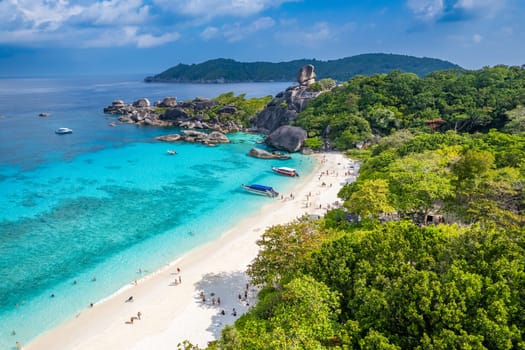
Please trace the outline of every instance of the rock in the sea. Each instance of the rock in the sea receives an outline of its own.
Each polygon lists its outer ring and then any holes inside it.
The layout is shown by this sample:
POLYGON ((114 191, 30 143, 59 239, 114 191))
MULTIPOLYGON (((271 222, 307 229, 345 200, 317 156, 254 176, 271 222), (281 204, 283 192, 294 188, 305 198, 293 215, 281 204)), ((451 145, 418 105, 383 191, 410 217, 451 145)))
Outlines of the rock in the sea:
POLYGON ((314 71, 314 66, 310 64, 304 66, 299 70, 297 78, 298 83, 303 86, 307 86, 315 82, 316 75, 314 71))
POLYGON ((171 142, 175 142, 180 140, 182 136, 179 134, 167 134, 169 135, 164 135, 156 137, 155 139, 160 141, 171 142))
POLYGON ((286 125, 280 127, 269 135, 265 140, 266 144, 270 146, 280 150, 284 150, 290 152, 296 152, 300 150, 304 143, 307 137, 307 133, 303 128, 298 127, 286 125))
POLYGON ((228 143, 230 142, 226 135, 220 132, 214 131, 207 135, 207 141, 213 143, 228 143))
POLYGON ((272 153, 262 149, 256 148, 252 148, 246 155, 251 156, 256 158, 267 159, 280 159, 282 160, 289 159, 292 157, 288 154, 283 154, 279 152, 274 152, 272 153))
POLYGON ((170 108, 165 111, 159 118, 162 120, 168 120, 172 121, 177 120, 185 120, 189 118, 188 114, 184 109, 179 107, 174 107, 176 108, 170 108))
POLYGON ((166 107, 171 108, 169 107, 174 107, 177 105, 177 101, 175 97, 166 97, 161 101, 158 106, 161 107, 166 107))
POLYGON ((142 98, 138 100, 132 103, 134 104, 131 104, 135 107, 139 107, 143 108, 146 107, 150 107, 150 101, 146 98, 142 98))

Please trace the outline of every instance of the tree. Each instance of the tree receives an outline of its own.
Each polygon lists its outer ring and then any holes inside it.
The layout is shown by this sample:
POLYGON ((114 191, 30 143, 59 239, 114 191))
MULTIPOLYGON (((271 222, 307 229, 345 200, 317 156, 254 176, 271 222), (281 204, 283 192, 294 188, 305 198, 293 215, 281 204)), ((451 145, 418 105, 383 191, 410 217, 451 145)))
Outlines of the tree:
POLYGON ((427 215, 431 210, 435 209, 439 210, 440 205, 453 195, 452 189, 451 179, 447 168, 443 166, 446 164, 447 158, 438 152, 425 152, 423 153, 405 157, 395 161, 389 166, 388 175, 389 190, 392 194, 394 206, 401 214, 410 215, 416 214, 414 219, 425 224, 427 215))
POLYGON ((310 251, 318 247, 329 232, 319 229, 319 224, 306 218, 305 218, 283 225, 272 226, 266 230, 257 244, 260 248, 259 254, 253 261, 248 268, 248 273, 255 284, 265 284, 270 286, 281 283, 286 280, 286 276, 292 276, 307 258, 310 251))
POLYGON ((344 201, 344 206, 352 213, 358 214, 361 218, 368 218, 377 219, 380 215, 394 212, 394 208, 390 204, 389 199, 388 182, 383 179, 378 179, 376 180, 365 180, 361 182, 357 182, 348 200, 344 201))

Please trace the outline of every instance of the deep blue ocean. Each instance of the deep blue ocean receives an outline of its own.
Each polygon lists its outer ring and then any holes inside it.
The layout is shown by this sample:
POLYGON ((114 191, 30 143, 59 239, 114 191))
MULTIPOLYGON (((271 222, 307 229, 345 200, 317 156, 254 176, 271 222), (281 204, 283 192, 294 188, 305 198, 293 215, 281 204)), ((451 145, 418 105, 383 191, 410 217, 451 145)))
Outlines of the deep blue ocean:
MULTIPOLYGON (((251 97, 275 95, 292 83, 200 84, 145 84, 140 76, 101 77, 0 79, 0 349, 11 349, 17 340, 25 343, 97 302, 127 286, 133 281, 179 257, 191 249, 218 237, 243 217, 257 215, 258 209, 272 199, 243 192, 240 183, 262 183, 285 193, 292 188, 294 179, 273 174, 269 168, 277 162, 246 157, 248 151, 262 136, 242 133, 228 135, 233 143, 213 147, 191 144, 168 144, 155 141, 155 136, 179 131, 171 129, 120 124, 115 116, 103 115, 103 108, 118 98, 130 103, 142 97, 155 101, 172 95, 180 101, 201 97, 212 98, 229 91, 251 97), (53 132, 61 126, 75 130, 72 134, 58 135, 53 132), (179 152, 174 157, 166 154, 168 148, 179 152), (48 113, 49 117, 39 117, 38 113, 48 113), (118 122, 116 127, 108 126, 112 122, 118 122)), ((294 167, 303 173, 311 172, 315 164, 313 158, 294 154, 291 160, 278 161, 278 165, 294 167)))

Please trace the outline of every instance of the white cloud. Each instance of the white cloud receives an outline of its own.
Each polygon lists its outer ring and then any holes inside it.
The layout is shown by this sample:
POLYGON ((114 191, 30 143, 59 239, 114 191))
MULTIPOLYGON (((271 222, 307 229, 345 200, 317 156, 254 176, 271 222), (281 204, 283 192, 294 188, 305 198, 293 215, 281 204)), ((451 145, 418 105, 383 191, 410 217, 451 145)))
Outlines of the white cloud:
POLYGON ((0 0, 0 43, 14 43, 37 47, 52 45, 64 47, 103 47, 133 45, 140 48, 152 47, 179 40, 180 34, 164 28, 164 33, 160 34, 157 28, 151 30, 142 25, 139 32, 138 26, 150 21, 150 6, 145 4, 145 0, 124 0, 78 1, 74 4, 66 0, 0 0))
POLYGON ((126 24, 126 25, 142 23, 148 19, 149 15, 149 5, 144 5, 142 0, 113 0, 111 1, 99 1, 95 2, 83 9, 80 19, 94 25, 107 25, 112 26, 126 24))
POLYGON ((319 22, 312 25, 308 31, 301 27, 296 28, 293 30, 288 30, 278 34, 278 39, 287 45, 291 46, 313 48, 317 48, 327 44, 329 42, 334 42, 339 40, 339 35, 347 35, 352 29, 352 25, 342 27, 335 30, 331 29, 327 22, 319 22))
POLYGON ((223 16, 239 17, 255 15, 271 7, 277 7, 286 2, 296 2, 301 0, 179 0, 175 1, 165 0, 152 0, 158 5, 167 11, 188 16, 198 16, 208 18, 223 16))
POLYGON ((486 9, 496 9, 500 8, 505 5, 505 0, 458 0, 453 7, 458 8, 469 10, 486 9))
POLYGON ((223 37, 229 42, 237 42, 255 33, 269 29, 275 26, 275 21, 270 17, 261 17, 246 25, 238 22, 236 23, 231 23, 223 25, 220 29, 216 27, 208 27, 201 33, 201 37, 207 40, 214 38, 223 37))
POLYGON ((11 29, 17 31, 28 29, 38 29, 44 31, 49 31, 56 30, 61 27, 63 23, 82 12, 82 6, 70 5, 68 1, 64 0, 59 0, 54 2, 42 0, 5 0, 0 2, 0 19, 1 27, 7 30, 11 29))
POLYGON ((137 48, 147 48, 159 46, 172 42, 177 41, 180 37, 180 33, 165 33, 159 36, 154 36, 150 34, 146 34, 138 35, 136 39, 137 39, 137 48))
POLYGON ((474 34, 472 37, 472 41, 476 44, 481 42, 483 38, 480 34, 474 34))
POLYGON ((93 37, 82 42, 82 47, 86 48, 101 47, 112 47, 135 46, 139 48, 148 48, 162 45, 167 43, 176 41, 180 38, 180 34, 175 32, 173 33, 165 33, 159 36, 155 36, 147 33, 139 33, 139 28, 135 26, 127 26, 117 29, 107 30, 101 33, 97 37, 93 37))
POLYGON ((208 27, 201 32, 200 36, 205 40, 209 40, 214 38, 218 36, 219 32, 219 29, 216 27, 208 27))
POLYGON ((255 32, 271 28, 275 25, 275 21, 270 17, 263 17, 254 21, 254 22, 250 28, 251 32, 255 32))
POLYGON ((423 21, 432 21, 442 16, 444 11, 444 0, 407 0, 407 6, 413 13, 416 18, 423 21))
POLYGON ((304 39, 308 41, 314 42, 319 41, 319 42, 332 39, 333 35, 332 31, 330 29, 328 23, 324 22, 320 22, 315 24, 312 31, 310 32, 305 32, 304 35, 304 39))

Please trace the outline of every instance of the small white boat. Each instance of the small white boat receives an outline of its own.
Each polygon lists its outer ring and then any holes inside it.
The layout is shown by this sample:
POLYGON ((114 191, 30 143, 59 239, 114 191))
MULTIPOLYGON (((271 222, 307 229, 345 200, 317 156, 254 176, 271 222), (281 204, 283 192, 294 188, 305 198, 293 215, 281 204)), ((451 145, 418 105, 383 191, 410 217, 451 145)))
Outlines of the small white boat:
POLYGON ((167 153, 169 155, 174 155, 178 153, 174 150, 168 150, 167 153))
POLYGON ((279 193, 275 191, 272 187, 258 184, 253 184, 249 185, 241 184, 242 188, 251 193, 272 197, 272 198, 276 197, 280 194, 279 193))
POLYGON ((287 167, 273 167, 270 169, 275 172, 282 175, 293 177, 298 177, 299 175, 297 171, 295 169, 287 167))
POLYGON ((69 128, 60 128, 54 131, 56 132, 54 133, 59 134, 69 134, 73 132, 73 130, 69 128))

